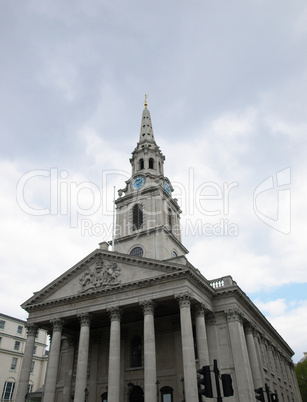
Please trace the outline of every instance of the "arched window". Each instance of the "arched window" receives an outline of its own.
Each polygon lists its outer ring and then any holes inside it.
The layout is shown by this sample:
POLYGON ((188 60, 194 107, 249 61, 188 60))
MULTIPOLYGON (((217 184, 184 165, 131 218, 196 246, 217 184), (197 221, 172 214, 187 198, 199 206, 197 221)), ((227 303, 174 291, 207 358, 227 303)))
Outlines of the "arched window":
POLYGON ((144 402, 144 393, 142 388, 138 386, 134 385, 131 391, 130 392, 129 402, 144 402))
POLYGON ((158 165, 159 167, 159 172, 161 175, 161 165, 160 161, 158 165))
POLYGON ((107 402, 107 392, 106 392, 102 394, 101 397, 101 402, 107 402))
POLYGON ((133 208, 133 230, 137 230, 143 227, 143 216, 142 205, 138 204, 135 204, 133 208))
POLYGON ((143 249, 140 247, 135 247, 130 251, 130 255, 135 256, 142 257, 143 255, 143 249))
POLYGON ((154 159, 153 158, 149 158, 149 169, 154 169, 154 159))
POLYGON ((144 160, 141 158, 139 161, 139 168, 140 170, 144 169, 144 160))
POLYGON ((173 388, 172 388, 168 386, 165 386, 160 389, 161 395, 161 401, 164 402, 173 402, 173 388))
POLYGON ((13 395, 15 387, 15 381, 6 381, 3 388, 1 400, 11 400, 13 399, 13 395))
POLYGON ((131 342, 130 357, 130 364, 131 368, 137 367, 141 367, 142 365, 142 344, 141 337, 137 335, 137 336, 134 337, 131 342))
POLYGON ((168 222, 170 229, 171 231, 172 229, 173 224, 172 226, 173 221, 172 212, 172 211, 169 207, 168 210, 168 222))

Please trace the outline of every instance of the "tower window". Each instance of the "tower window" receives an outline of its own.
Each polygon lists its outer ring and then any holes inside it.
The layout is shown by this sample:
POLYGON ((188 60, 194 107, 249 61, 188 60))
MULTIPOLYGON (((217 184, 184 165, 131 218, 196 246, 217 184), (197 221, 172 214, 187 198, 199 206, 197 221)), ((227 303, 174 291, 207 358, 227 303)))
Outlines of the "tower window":
POLYGON ((170 229, 171 231, 172 229, 172 212, 170 208, 168 210, 168 222, 170 229))
POLYGON ((135 204, 133 208, 133 230, 137 230, 143 227, 143 216, 142 205, 138 204, 135 204))
POLYGON ((140 336, 136 336, 132 339, 131 344, 131 359, 130 363, 131 367, 141 367, 142 365, 142 345, 141 338, 140 336))
POLYGON ((140 257, 144 256, 143 255, 143 249, 140 247, 135 247, 131 250, 130 255, 140 257))
POLYGON ((144 169, 144 161, 145 160, 141 159, 139 161, 139 168, 140 170, 144 169))
POLYGON ((154 160, 155 159, 151 158, 149 160, 149 169, 154 169, 154 160))

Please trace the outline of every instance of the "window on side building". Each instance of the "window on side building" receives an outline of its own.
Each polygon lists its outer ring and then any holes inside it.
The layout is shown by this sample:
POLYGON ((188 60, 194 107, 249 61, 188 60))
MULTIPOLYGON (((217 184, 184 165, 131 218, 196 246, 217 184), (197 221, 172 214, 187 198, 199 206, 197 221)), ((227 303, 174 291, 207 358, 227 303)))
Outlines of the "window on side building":
POLYGON ((15 371, 16 369, 18 358, 14 357, 12 359, 10 370, 15 371))
POLYGON ((13 399, 13 395, 15 387, 15 382, 12 382, 6 381, 4 384, 1 400, 11 400, 13 399))
POLYGON ((14 350, 19 351, 20 345, 20 341, 15 341, 14 350))

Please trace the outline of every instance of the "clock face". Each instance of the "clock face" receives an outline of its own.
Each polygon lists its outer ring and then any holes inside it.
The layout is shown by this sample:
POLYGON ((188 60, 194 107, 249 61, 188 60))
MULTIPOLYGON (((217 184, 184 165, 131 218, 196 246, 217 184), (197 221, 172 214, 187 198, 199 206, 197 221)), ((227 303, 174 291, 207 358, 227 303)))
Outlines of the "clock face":
POLYGON ((170 194, 171 193, 171 189, 169 184, 165 181, 164 180, 163 185, 164 189, 170 194))
POLYGON ((145 182, 145 178, 143 176, 139 176, 137 177, 131 182, 131 186, 132 190, 135 190, 140 189, 144 186, 145 182))

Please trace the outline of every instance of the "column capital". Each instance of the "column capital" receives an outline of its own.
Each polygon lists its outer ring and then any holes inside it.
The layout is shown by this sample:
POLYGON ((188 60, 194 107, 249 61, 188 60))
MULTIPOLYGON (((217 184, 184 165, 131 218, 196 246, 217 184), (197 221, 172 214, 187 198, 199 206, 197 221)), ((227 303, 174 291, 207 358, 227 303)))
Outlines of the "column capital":
POLYGON ((50 322, 51 323, 53 328, 53 332, 58 331, 60 331, 61 333, 64 323, 64 321, 62 319, 58 318, 53 318, 55 319, 51 319, 50 322))
POLYGON ((256 328, 254 324, 250 322, 246 322, 244 326, 245 332, 246 334, 250 334, 255 335, 256 331, 256 328))
POLYGON ((122 311, 119 307, 113 307, 106 310, 108 311, 110 316, 110 320, 113 321, 115 320, 120 321, 121 317, 122 311))
POLYGON ((90 326, 91 318, 92 318, 91 314, 87 313, 81 313, 76 316, 79 318, 81 327, 84 326, 88 326, 88 327, 90 326))
POLYGON ((244 314, 241 309, 237 308, 229 309, 224 311, 226 315, 228 323, 229 322, 238 321, 238 322, 243 323, 244 318, 244 314))
POLYGON ((177 300, 179 304, 180 308, 185 307, 190 307, 192 298, 192 293, 188 291, 186 292, 184 292, 177 295, 175 295, 175 297, 177 300))
POLYGON ((205 312, 210 312, 210 310, 208 304, 204 303, 201 303, 197 304, 195 309, 196 315, 200 315, 203 316, 207 313, 205 312))
POLYGON ((211 312, 206 315, 206 324, 209 325, 215 325, 216 323, 216 316, 215 312, 209 311, 211 312))
POLYGON ((146 300, 139 303, 143 310, 144 315, 149 314, 154 314, 154 305, 155 307, 153 300, 146 300))
POLYGON ((27 323, 25 326, 27 331, 27 335, 30 336, 36 336, 36 335, 38 331, 38 326, 36 324, 32 323, 27 323))

